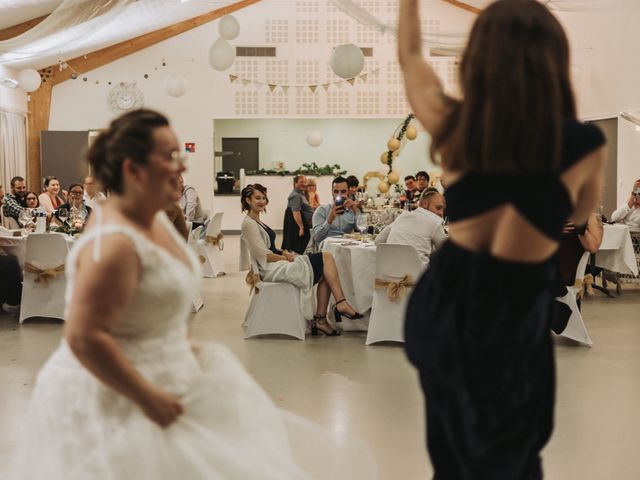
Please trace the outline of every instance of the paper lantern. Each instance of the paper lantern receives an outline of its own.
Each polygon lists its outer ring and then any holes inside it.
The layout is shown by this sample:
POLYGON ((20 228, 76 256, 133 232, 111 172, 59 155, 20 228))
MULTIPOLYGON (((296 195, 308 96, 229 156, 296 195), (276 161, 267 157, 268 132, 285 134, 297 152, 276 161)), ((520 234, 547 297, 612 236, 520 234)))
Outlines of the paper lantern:
POLYGON ((42 79, 38 71, 31 69, 23 69, 18 74, 18 81, 20 88, 26 92, 32 92, 36 90, 40 87, 42 79))
POLYGON ((397 184, 399 181, 399 175, 394 170, 387 175, 387 179, 388 183, 393 184, 397 184))
POLYGON ((215 70, 224 71, 231 67, 235 59, 235 49, 225 38, 220 37, 211 45, 209 52, 209 63, 215 70))
POLYGON ((323 139, 323 135, 321 132, 317 131, 312 131, 307 134, 306 140, 309 146, 313 147, 317 147, 322 143, 323 139))
POLYGON ((382 164, 387 165, 388 165, 388 159, 389 161, 388 155, 388 151, 386 151, 380 156, 380 160, 382 164))
POLYGON ((409 125, 406 130, 405 135, 408 140, 414 140, 417 138, 418 134, 417 130, 413 125, 409 125))
POLYGON ((181 75, 175 73, 166 78, 165 85, 165 89, 167 94, 173 97, 180 97, 186 93, 187 88, 188 84, 186 78, 181 75))
POLYGON ((396 138, 393 137, 388 140, 387 145, 387 146, 390 151, 394 151, 394 152, 399 149, 401 145, 400 141, 396 138))
POLYGON ((353 44, 344 44, 336 47, 333 51, 330 60, 330 65, 334 73, 338 76, 344 79, 351 79, 360 74, 364 66, 364 56, 362 50, 357 46, 353 44))
POLYGON ((240 29, 239 23, 237 19, 231 15, 224 15, 221 19, 218 25, 218 29, 220 36, 227 40, 231 40, 235 39, 239 35, 240 29))
POLYGON ((384 194, 388 192, 390 190, 390 186, 388 182, 384 181, 383 181, 378 184, 378 188, 379 192, 384 194))

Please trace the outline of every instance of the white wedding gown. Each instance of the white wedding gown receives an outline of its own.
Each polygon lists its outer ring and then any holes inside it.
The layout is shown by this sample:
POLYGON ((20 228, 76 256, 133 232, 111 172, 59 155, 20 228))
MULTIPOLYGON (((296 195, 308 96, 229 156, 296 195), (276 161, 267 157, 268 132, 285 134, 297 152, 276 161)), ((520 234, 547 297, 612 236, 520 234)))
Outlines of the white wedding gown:
MULTIPOLYGON (((182 247, 191 262, 191 268, 132 229, 118 225, 100 225, 96 226, 78 241, 67 258, 67 303, 73 302, 75 263, 79 250, 93 239, 94 260, 99 260, 100 239, 114 233, 126 235, 135 246, 142 265, 140 280, 132 301, 112 333, 134 366, 153 384, 180 397, 186 411, 169 427, 164 429, 151 422, 137 405, 103 384, 79 363, 64 340, 39 373, 26 418, 24 435, 16 460, 13 478, 23 480, 148 480, 279 479, 368 479, 377 477, 374 461, 367 448, 356 441, 336 439, 314 424, 277 408, 229 351, 221 345, 203 345, 196 356, 187 338, 186 323, 191 303, 191 293, 198 287, 199 265, 186 246, 182 247)), ((159 215, 177 243, 184 244, 164 215, 159 215)))

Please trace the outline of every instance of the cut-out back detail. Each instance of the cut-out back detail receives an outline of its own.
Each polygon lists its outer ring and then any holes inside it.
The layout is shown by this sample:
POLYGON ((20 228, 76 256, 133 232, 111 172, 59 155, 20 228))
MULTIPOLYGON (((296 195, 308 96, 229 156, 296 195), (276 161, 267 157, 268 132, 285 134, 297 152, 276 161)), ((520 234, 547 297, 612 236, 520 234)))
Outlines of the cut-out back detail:
POLYGON ((562 150, 562 166, 559 172, 531 173, 481 173, 475 172, 467 173, 449 187, 445 193, 448 219, 453 223, 480 215, 505 204, 510 204, 530 223, 538 230, 556 242, 560 237, 565 223, 573 211, 574 206, 566 187, 559 176, 587 155, 605 143, 605 139, 600 129, 593 125, 580 123, 574 120, 566 120, 564 126, 564 142, 562 150))

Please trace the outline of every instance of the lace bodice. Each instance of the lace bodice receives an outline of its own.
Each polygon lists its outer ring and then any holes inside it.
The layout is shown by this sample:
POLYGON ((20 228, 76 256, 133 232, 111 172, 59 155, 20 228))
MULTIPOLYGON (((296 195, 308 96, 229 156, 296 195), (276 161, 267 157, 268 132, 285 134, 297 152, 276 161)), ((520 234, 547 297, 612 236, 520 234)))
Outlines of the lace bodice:
POLYGON ((199 267, 194 255, 190 252, 162 211, 158 216, 169 232, 175 242, 183 248, 191 264, 191 268, 164 249, 131 228, 123 225, 97 223, 93 229, 83 235, 70 251, 66 269, 67 279, 66 302, 70 306, 73 301, 77 256, 84 247, 93 242, 95 268, 100 268, 100 247, 101 239, 108 235, 117 234, 126 235, 132 242, 140 259, 142 268, 140 278, 134 294, 121 319, 114 328, 113 335, 123 342, 164 337, 177 330, 184 331, 191 304, 192 292, 198 287, 199 267))

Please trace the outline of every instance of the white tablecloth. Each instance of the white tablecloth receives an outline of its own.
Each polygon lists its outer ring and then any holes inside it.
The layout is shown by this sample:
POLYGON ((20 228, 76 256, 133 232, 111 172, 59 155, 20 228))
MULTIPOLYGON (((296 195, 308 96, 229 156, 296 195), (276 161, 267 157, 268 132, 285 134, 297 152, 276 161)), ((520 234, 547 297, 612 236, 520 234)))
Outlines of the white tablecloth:
POLYGON ((602 244, 595 256, 595 265, 618 273, 638 275, 638 267, 635 256, 631 239, 629 227, 622 224, 615 224, 613 225, 604 225, 604 232, 602 244))
POLYGON ((353 240, 329 237, 323 243, 321 250, 331 252, 335 260, 343 291, 348 302, 359 312, 363 313, 371 309, 373 299, 376 265, 375 253, 376 249, 375 244, 366 244, 353 240))
MULTIPOLYGON (((26 254, 26 242, 27 236, 14 237, 4 236, 0 236, 0 249, 7 255, 12 255, 17 258, 21 267, 25 266, 24 265, 26 254)), ((75 239, 67 235, 65 235, 65 239, 70 249, 75 239)))

